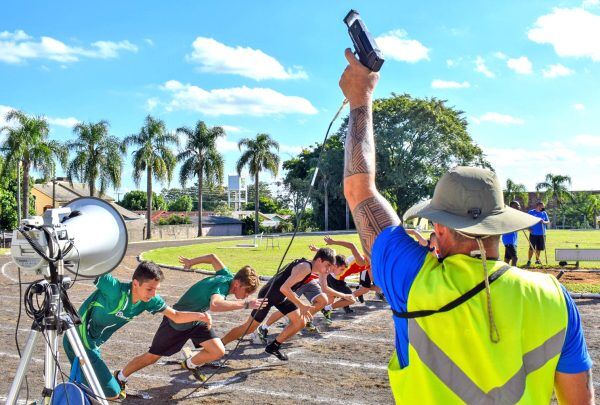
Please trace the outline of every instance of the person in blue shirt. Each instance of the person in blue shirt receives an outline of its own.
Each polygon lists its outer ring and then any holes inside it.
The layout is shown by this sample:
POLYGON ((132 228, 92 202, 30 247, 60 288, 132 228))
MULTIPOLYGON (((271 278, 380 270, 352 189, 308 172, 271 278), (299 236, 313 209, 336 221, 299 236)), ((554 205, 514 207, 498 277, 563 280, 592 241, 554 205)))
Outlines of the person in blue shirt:
MULTIPOLYGON (((518 235, 517 231, 515 231, 502 235, 502 242, 505 247, 504 261, 516 267, 518 258, 517 251, 518 235)), ((510 207, 519 210, 521 209, 520 203, 515 200, 510 202, 510 207)))
POLYGON ((530 228, 530 244, 528 254, 528 260, 526 266, 527 267, 531 266, 531 261, 534 250, 536 259, 535 264, 537 265, 541 265, 540 254, 541 251, 545 250, 545 244, 546 228, 550 223, 549 218, 545 209, 543 201, 538 201, 534 209, 531 210, 527 213, 539 219, 537 223, 530 228))
POLYGON ((531 227, 538 221, 527 214, 505 206, 500 182, 493 171, 472 167, 456 167, 440 178, 431 199, 418 204, 405 213, 404 220, 419 217, 433 221, 442 262, 436 260, 405 231, 394 208, 377 189, 372 97, 380 75, 361 64, 349 48, 344 52, 348 63, 338 83, 350 106, 345 146, 344 173, 344 194, 351 210, 365 254, 371 259, 375 283, 382 289, 392 309, 395 329, 395 351, 390 364, 390 385, 398 403, 516 403, 522 400, 526 403, 550 403, 553 389, 560 404, 591 404, 594 400, 591 360, 586 345, 578 312, 570 297, 553 276, 516 269, 498 261, 500 235, 531 227), (508 368, 514 373, 506 381, 501 371, 508 368), (449 400, 429 401, 423 398, 444 397, 449 400), (535 346, 523 346, 526 341, 535 346), (503 358, 501 363, 492 360, 503 358))

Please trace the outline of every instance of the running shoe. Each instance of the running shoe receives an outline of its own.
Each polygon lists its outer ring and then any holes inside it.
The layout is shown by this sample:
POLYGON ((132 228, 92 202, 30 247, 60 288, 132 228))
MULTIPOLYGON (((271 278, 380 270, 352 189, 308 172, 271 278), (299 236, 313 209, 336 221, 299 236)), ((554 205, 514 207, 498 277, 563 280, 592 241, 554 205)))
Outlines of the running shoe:
POLYGON ((353 309, 348 306, 344 307, 343 308, 345 313, 347 314, 351 314, 355 312, 353 309))
POLYGON ((288 356, 283 353, 279 350, 279 347, 275 344, 275 340, 265 347, 265 352, 272 355, 276 356, 279 360, 284 361, 288 361, 288 356))
POLYGON ((127 386, 126 381, 121 381, 118 377, 120 370, 114 370, 113 375, 119 385, 121 390, 118 396, 120 400, 121 399, 125 399, 127 395, 126 396, 127 386))
POLYGON ((537 265, 542 265, 542 262, 540 260, 536 260, 535 263, 537 265))
POLYGON ((526 267, 530 267, 531 265, 531 261, 527 261, 526 265, 524 266, 526 267))
POLYGON ((200 367, 189 368, 187 364, 187 360, 185 360, 181 362, 181 367, 186 370, 190 371, 194 377, 195 378, 199 381, 202 382, 206 381, 207 377, 201 372, 200 367))
POLYGON ((321 311, 324 317, 325 321, 325 322, 327 325, 331 325, 333 321, 332 320, 332 315, 333 311, 332 310, 328 310, 322 309, 321 311))
POLYGON ((267 344, 268 330, 259 326, 256 330, 252 335, 252 337, 253 343, 258 344, 267 344))
POLYGON ((381 292, 376 292, 376 297, 382 301, 385 301, 385 297, 383 293, 381 292))
POLYGON ((357 298, 359 302, 364 304, 365 300, 364 302, 364 299, 363 295, 358 296, 357 298))
POLYGON ((312 333, 320 333, 320 330, 311 322, 307 322, 305 327, 307 331, 311 332, 312 333))

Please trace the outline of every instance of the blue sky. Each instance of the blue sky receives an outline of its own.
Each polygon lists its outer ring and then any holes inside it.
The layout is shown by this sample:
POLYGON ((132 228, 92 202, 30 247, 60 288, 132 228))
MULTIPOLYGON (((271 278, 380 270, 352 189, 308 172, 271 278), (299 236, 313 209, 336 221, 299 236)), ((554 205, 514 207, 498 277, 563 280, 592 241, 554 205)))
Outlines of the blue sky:
MULTIPOLYGON (((405 92, 417 97, 439 97, 466 113, 472 138, 481 146, 503 181, 508 178, 532 188, 548 173, 571 175, 574 189, 600 189, 600 98, 600 0, 574 1, 514 1, 496 2, 386 1, 220 2, 103 1, 92 6, 81 2, 5 1, 0 26, 0 115, 13 108, 37 115, 45 115, 51 124, 51 139, 65 140, 71 137, 74 122, 109 120, 112 134, 121 138, 138 131, 147 113, 163 119, 171 130, 200 121, 225 127, 228 136, 218 145, 226 157, 226 173, 233 174, 238 155, 237 140, 265 131, 280 142, 283 161, 320 139, 343 98, 337 82, 346 64, 342 51, 351 44, 342 19, 350 8, 358 9, 386 57, 375 97, 405 92)), ((128 154, 121 190, 135 189, 128 154)))

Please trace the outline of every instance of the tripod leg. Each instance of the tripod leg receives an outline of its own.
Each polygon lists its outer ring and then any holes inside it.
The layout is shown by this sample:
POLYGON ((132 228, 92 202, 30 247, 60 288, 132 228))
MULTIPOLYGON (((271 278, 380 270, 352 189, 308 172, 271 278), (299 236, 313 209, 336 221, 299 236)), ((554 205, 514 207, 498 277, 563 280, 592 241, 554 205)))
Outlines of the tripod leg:
POLYGON ((71 324, 66 330, 65 332, 73 350, 80 363, 82 369, 90 387, 95 396, 97 401, 104 405, 109 405, 105 397, 102 389, 82 343, 74 325, 71 324))
POLYGON ((48 341, 48 344, 45 345, 45 369, 44 373, 45 377, 45 385, 44 396, 50 397, 53 391, 56 384, 56 362, 55 357, 58 358, 58 343, 56 331, 52 330, 47 330, 46 333, 48 341))
POLYGON ((28 367, 31 360, 35 344, 40 332, 34 329, 32 329, 29 334, 27 342, 22 354, 17 371, 6 400, 6 405, 14 405, 17 401, 19 392, 28 367))

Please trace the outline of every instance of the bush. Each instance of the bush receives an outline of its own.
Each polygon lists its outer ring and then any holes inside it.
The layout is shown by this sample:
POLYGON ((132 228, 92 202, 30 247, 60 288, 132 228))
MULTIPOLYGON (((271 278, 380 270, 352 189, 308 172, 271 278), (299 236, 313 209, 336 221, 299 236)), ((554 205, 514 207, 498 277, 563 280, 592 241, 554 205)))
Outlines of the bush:
POLYGON ((181 216, 174 214, 166 218, 161 218, 157 221, 157 225, 174 225, 191 224, 191 221, 189 217, 185 216, 181 216))
POLYGON ((169 210, 172 211, 187 212, 191 211, 193 206, 193 202, 191 197, 187 195, 179 196, 176 200, 172 201, 169 205, 169 210))

